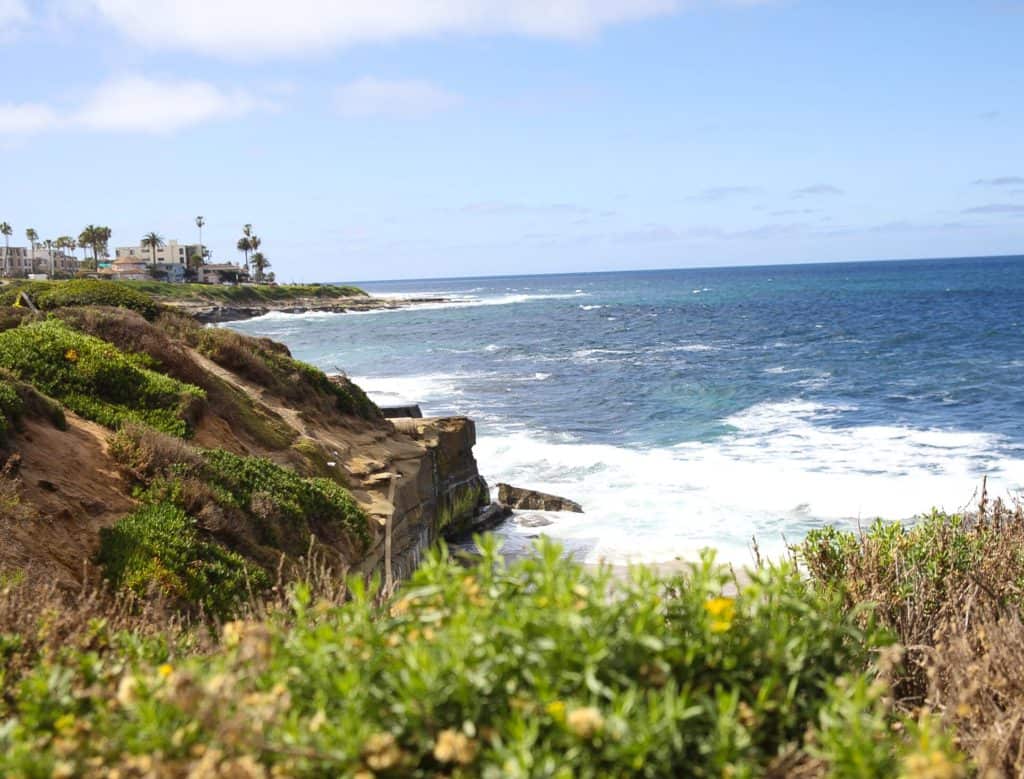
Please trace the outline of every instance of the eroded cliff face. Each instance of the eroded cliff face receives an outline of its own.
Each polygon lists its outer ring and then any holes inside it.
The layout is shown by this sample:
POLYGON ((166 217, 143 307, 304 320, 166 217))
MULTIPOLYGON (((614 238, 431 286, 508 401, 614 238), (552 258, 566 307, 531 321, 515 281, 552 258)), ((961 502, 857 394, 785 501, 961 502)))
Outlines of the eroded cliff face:
MULTIPOLYGON (((444 534, 467 527, 489 498, 472 452, 476 429, 468 418, 387 420, 344 378, 332 379, 345 397, 352 396, 356 413, 340 408, 333 390, 303 368, 293 366, 283 346, 225 331, 201 330, 180 318, 150 324, 132 312, 107 310, 69 312, 68 321, 127 352, 144 353, 168 375, 202 388, 207 396, 187 442, 168 441, 190 459, 203 451, 224 450, 238 456, 263 458, 302 477, 328 480, 348 489, 367 517, 367 542, 358 544, 312 527, 311 539, 326 549, 328 560, 342 570, 377 573, 396 582, 411 574, 427 549, 444 534)), ((101 532, 138 506, 140 489, 148 486, 138 467, 128 467, 112 442, 113 431, 67 411, 65 431, 37 418, 25 418, 0 453, 0 570, 30 570, 68 584, 78 581, 97 551, 101 532)), ((191 511, 203 533, 228 546, 241 535, 237 522, 266 516, 258 488, 251 496, 254 505, 239 506, 232 529, 223 512, 191 511)), ((266 545, 253 551, 263 565, 281 551, 266 545)))
POLYGON ((393 579, 403 579, 414 571, 424 552, 443 535, 455 534, 469 526, 482 509, 489 504, 489 492, 486 482, 479 473, 472 449, 475 443, 475 424, 466 417, 432 419, 398 419, 392 421, 397 436, 406 436, 422 448, 421 453, 405 460, 394 460, 390 470, 380 472, 377 484, 381 500, 376 515, 384 528, 384 535, 369 553, 360 567, 364 571, 379 570, 387 576, 389 567, 393 579))

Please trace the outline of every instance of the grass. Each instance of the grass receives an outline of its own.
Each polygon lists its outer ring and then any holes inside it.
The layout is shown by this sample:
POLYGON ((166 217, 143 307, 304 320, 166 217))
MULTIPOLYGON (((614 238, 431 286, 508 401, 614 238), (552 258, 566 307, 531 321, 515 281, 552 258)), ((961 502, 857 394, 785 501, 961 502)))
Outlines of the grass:
POLYGON ((213 646, 186 627, 167 631, 163 644, 140 630, 79 629, 59 648, 49 651, 23 612, 10 616, 36 646, 29 662, 21 648, 0 707, 0 773, 12 777, 136 775, 463 777, 731 776, 964 777, 963 761, 932 715, 902 716, 889 707, 884 672, 889 638, 862 623, 834 592, 807 586, 793 566, 761 567, 730 598, 721 594, 731 575, 708 558, 668 581, 639 568, 626 581, 564 561, 557 546, 541 545, 535 557, 507 565, 485 539, 481 566, 469 572, 435 552, 393 600, 380 603, 373 589, 354 581, 348 593, 327 593, 303 582, 284 589, 277 600, 254 605, 249 618, 225 624, 213 646))
POLYGON ((939 713, 947 726, 954 729, 982 776, 1024 776, 1024 626, 1020 617, 1024 599, 1024 510, 998 502, 990 506, 984 497, 977 511, 969 515, 932 512, 908 527, 898 523, 876 522, 862 534, 842 533, 830 528, 812 531, 798 550, 815 582, 842 597, 848 608, 870 602, 874 618, 892 633, 904 650, 901 662, 893 668, 892 689, 897 706, 907 712, 929 709, 939 713))
POLYGON ((230 303, 266 303, 308 299, 329 300, 341 298, 366 295, 365 291, 357 287, 331 284, 245 285, 234 286, 195 284, 176 284, 152 281, 127 281, 122 284, 160 300, 180 302, 184 301, 230 303))
POLYGON ((124 353, 106 341, 81 333, 56 320, 44 320, 0 332, 0 367, 82 416, 114 429, 127 421, 141 421, 165 432, 180 436, 188 435, 192 424, 201 410, 205 394, 202 390, 152 370, 152 361, 141 355, 124 353))

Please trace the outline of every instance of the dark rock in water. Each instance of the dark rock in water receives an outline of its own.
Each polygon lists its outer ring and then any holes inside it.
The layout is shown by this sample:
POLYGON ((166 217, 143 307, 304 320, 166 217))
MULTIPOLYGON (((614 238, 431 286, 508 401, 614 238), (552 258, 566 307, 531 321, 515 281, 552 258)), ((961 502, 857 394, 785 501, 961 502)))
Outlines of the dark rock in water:
POLYGON ((506 484, 498 484, 499 494, 499 502, 516 509, 522 509, 540 511, 567 511, 579 513, 583 513, 582 507, 576 502, 557 496, 536 491, 519 488, 506 484))
POLYGON ((534 528, 547 526, 553 524, 552 520, 536 515, 528 515, 515 519, 516 523, 523 527, 534 528))
POLYGON ((448 539, 457 542, 461 539, 466 539, 477 533, 482 533, 493 529, 501 524, 512 514, 512 510, 507 506, 497 503, 491 503, 476 513, 472 518, 446 530, 445 535, 448 539))
POLYGON ((388 419, 403 418, 422 418, 423 414, 418 404, 408 404, 407 405, 380 407, 383 416, 388 419))

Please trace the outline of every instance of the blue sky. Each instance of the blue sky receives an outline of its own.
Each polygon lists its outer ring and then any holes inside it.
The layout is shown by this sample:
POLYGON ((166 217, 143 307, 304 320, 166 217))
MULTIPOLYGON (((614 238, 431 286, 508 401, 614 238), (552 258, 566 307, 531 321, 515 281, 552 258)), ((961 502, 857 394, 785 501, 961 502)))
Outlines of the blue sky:
POLYGON ((151 229, 178 240, 194 240, 197 213, 208 219, 204 237, 216 260, 233 259, 241 224, 252 222, 280 280, 344 280, 1024 253, 1024 1, 850 2, 795 0, 289 0, 0 0, 0 219, 12 223, 20 240, 29 226, 45 237, 77 233, 87 222, 111 225, 114 245, 129 245, 151 229))

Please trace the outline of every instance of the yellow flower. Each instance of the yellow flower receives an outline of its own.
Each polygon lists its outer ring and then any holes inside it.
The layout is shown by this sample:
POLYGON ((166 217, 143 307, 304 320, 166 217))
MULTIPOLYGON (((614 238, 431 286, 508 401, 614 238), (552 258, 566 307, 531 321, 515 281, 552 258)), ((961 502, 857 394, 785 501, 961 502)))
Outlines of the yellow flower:
POLYGON ((464 734, 454 729, 446 729, 438 735, 433 752, 434 758, 443 763, 456 763, 460 765, 467 765, 473 762, 477 753, 477 746, 475 742, 464 734))
POLYGON ((67 350, 65 354, 65 358, 70 362, 77 362, 79 358, 78 354, 76 350, 72 348, 67 350))
POLYGON ((959 779, 964 776, 963 768, 950 760, 946 754, 939 750, 934 750, 927 754, 919 753, 910 755, 904 760, 902 777, 906 779, 959 779))
POLYGON ((729 630, 735 617, 735 599, 727 597, 716 597, 705 601, 704 608, 713 619, 710 624, 710 628, 713 633, 718 633, 725 632, 729 630))
POLYGON ((61 731, 70 730, 74 728, 75 722, 75 715, 68 713, 57 718, 54 724, 54 730, 61 731))
POLYGON ((590 739, 603 730, 604 724, 603 716, 597 708, 593 707, 576 708, 568 714, 567 723, 570 730, 582 739, 590 739))
POLYGON ((547 713, 554 719, 561 722, 565 720, 565 705, 563 701, 557 700, 547 704, 546 709, 547 713))
POLYGON ((166 678, 171 675, 173 671, 173 667, 169 664, 165 663, 158 667, 158 672, 161 677, 166 678))

